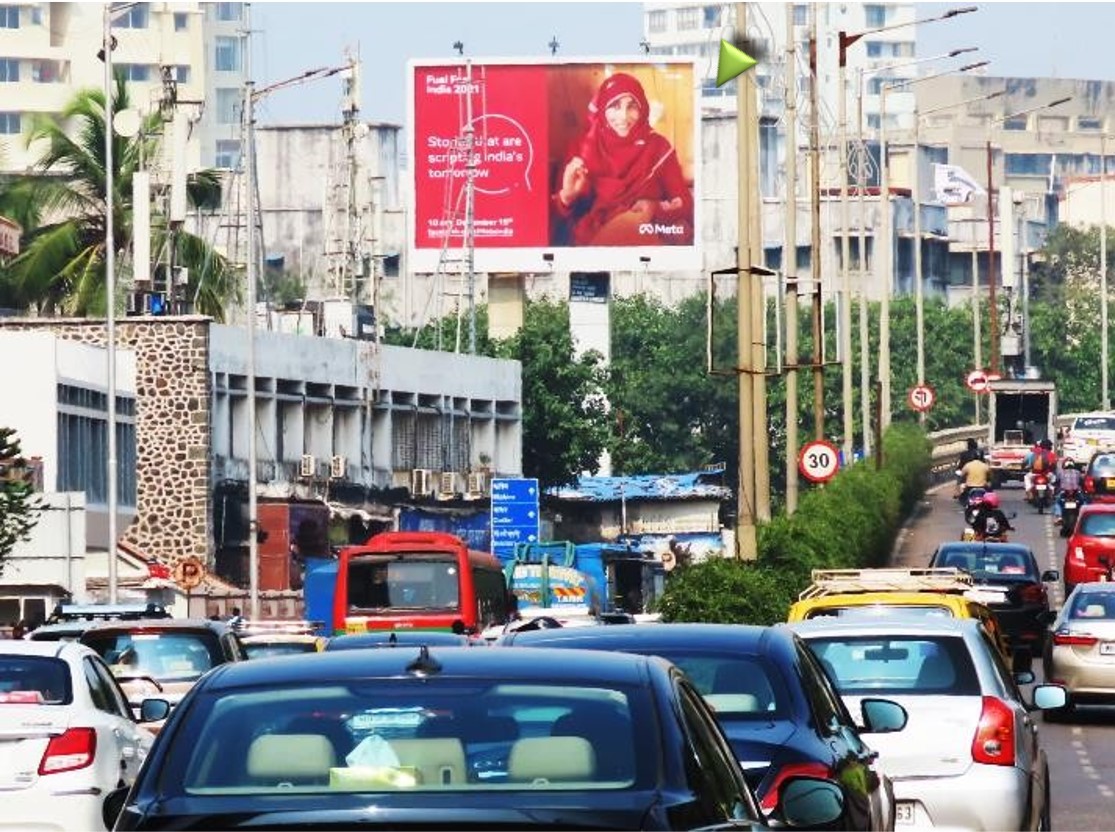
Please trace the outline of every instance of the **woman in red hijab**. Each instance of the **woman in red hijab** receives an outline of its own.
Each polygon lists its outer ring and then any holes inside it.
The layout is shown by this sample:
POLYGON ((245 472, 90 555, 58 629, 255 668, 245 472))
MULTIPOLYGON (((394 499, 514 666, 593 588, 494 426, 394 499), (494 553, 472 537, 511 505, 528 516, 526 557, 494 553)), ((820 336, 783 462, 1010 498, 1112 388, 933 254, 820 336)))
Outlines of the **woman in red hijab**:
POLYGON ((554 243, 578 246, 691 245, 693 241, 693 198, 672 144, 648 125, 649 105, 639 80, 626 73, 614 73, 602 83, 589 106, 590 126, 574 155, 566 163, 557 193, 553 197, 556 215, 564 221, 554 243))

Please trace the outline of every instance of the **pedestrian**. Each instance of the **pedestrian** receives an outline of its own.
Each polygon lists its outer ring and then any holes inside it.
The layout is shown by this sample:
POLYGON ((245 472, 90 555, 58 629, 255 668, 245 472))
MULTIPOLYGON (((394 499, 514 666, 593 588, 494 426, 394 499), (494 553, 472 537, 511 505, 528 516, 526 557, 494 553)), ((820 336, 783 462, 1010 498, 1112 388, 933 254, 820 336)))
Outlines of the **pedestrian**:
POLYGON ((245 621, 241 613, 241 609, 238 607, 232 607, 232 616, 229 620, 228 623, 232 629, 237 630, 241 628, 245 621))

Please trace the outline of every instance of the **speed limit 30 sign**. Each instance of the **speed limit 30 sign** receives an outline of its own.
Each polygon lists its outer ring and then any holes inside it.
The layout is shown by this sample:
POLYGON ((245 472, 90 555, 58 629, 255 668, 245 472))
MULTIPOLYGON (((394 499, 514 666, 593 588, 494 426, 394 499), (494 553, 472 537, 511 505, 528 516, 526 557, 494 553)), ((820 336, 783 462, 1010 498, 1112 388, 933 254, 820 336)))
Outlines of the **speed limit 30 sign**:
POLYGON ((908 393, 908 403, 913 410, 920 412, 928 411, 933 405, 935 401, 935 392, 932 387, 926 384, 920 384, 911 388, 908 393))
POLYGON ((823 440, 815 440, 803 445, 799 454, 799 469, 803 477, 812 482, 818 483, 827 481, 835 475, 839 467, 839 454, 835 445, 823 440))

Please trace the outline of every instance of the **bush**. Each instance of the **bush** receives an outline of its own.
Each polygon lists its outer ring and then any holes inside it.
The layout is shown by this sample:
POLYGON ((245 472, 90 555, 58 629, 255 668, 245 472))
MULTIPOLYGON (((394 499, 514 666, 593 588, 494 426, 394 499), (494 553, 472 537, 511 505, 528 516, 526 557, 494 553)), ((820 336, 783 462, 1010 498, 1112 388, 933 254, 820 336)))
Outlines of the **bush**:
POLYGON ((744 563, 730 557, 679 568, 671 574, 659 606, 663 620, 766 624, 785 620, 787 608, 808 585, 812 569, 879 567, 887 563, 903 519, 909 515, 928 484, 931 445, 923 432, 915 425, 895 425, 884 436, 884 466, 877 470, 871 460, 840 472, 829 484, 805 492, 793 517, 781 516, 758 529, 758 560, 744 563))

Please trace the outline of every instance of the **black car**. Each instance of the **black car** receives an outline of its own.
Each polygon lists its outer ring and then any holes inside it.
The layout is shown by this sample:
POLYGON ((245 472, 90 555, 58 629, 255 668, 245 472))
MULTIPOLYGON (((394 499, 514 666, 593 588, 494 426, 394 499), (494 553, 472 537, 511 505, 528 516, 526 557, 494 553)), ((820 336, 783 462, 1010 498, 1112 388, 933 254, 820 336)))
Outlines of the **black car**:
POLYGON ((943 543, 935 551, 928 565, 932 568, 958 568, 971 574, 973 585, 964 595, 986 605, 995 616, 1012 651, 1029 650, 1031 655, 1039 657, 1043 654, 1044 640, 1047 626, 1053 619, 1045 583, 1059 581, 1059 573, 1055 570, 1040 570, 1033 552, 1026 546, 1014 543, 964 541, 943 543))
MULTIPOLYGON (((203 677, 173 712, 130 792, 119 790, 106 799, 105 818, 119 830, 264 828, 269 829, 637 829, 756 828, 761 811, 712 712, 680 669, 659 658, 572 650, 555 663, 552 651, 423 647, 314 654, 224 665, 203 677)), ((831 783, 803 776, 786 783, 776 812, 781 823, 797 828, 822 826, 842 814, 842 795, 831 783)))
MULTIPOLYGON (((740 625, 672 624, 637 624, 629 627, 563 629, 510 634, 499 641, 500 646, 595 649, 662 656, 683 670, 714 711, 765 811, 772 811, 787 777, 804 772, 839 784, 844 793, 845 811, 834 829, 891 829, 894 804, 888 779, 881 777, 874 763, 876 755, 860 738, 860 732, 819 663, 798 636, 784 628, 740 625)), ((905 714, 898 704, 875 701, 864 716, 870 730, 873 716, 881 721, 877 727, 892 730, 904 726, 905 714), (884 726, 883 712, 889 708, 889 723, 884 726)))
POLYGON ((412 646, 469 646, 469 638, 464 635, 441 631, 391 630, 393 631, 372 631, 332 636, 324 645, 323 651, 412 646))

